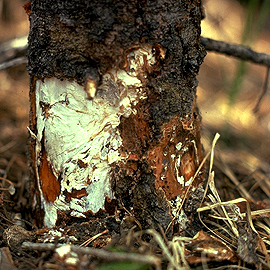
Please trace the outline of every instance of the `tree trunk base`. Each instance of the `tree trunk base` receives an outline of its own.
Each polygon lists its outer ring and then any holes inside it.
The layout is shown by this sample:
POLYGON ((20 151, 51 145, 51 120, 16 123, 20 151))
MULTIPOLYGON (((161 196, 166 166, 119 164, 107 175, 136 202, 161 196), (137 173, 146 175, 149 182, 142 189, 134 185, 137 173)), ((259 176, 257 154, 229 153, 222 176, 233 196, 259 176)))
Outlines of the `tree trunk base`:
POLYGON ((201 197, 204 178, 202 170, 196 173, 203 158, 202 148, 200 140, 200 118, 196 105, 196 75, 206 53, 200 43, 201 4, 197 1, 187 4, 183 1, 161 0, 153 2, 137 1, 116 1, 113 6, 108 2, 78 0, 75 5, 70 6, 69 1, 56 2, 32 0, 29 14, 31 25, 28 56, 29 60, 28 70, 32 78, 30 94, 31 102, 31 113, 30 126, 32 133, 30 144, 30 154, 31 177, 33 185, 33 202, 37 214, 38 224, 51 227, 59 223, 64 214, 81 219, 102 212, 117 217, 131 216, 141 228, 163 228, 164 231, 183 230, 190 226, 191 217, 196 210, 197 202, 194 197, 201 197))

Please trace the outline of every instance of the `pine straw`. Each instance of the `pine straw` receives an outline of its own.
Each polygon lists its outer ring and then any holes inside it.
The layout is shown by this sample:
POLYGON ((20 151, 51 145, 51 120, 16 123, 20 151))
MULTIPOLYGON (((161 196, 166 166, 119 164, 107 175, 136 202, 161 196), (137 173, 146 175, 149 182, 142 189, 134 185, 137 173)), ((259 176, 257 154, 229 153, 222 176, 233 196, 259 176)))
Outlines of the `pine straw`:
MULTIPOLYGON (((219 136, 216 135, 212 145, 208 182, 207 183, 205 191, 206 196, 209 187, 210 190, 207 196, 210 201, 208 202, 204 201, 205 206, 202 206, 197 209, 201 221, 208 230, 214 235, 234 249, 237 249, 238 256, 248 263, 253 263, 260 269, 263 267, 270 268, 269 246, 270 242, 270 228, 268 227, 270 224, 269 216, 270 208, 255 211, 251 211, 251 207, 249 201, 244 198, 239 198, 224 202, 221 201, 219 194, 215 186, 213 166, 214 156, 214 147, 219 136), (249 250, 250 245, 254 245, 254 243, 249 242, 248 234, 252 234, 253 233, 256 235, 250 240, 256 242, 255 245, 255 250, 249 250), (239 233, 239 223, 243 227, 251 229, 253 231, 247 231, 247 234, 243 234, 239 233), (204 220, 201 219, 200 213, 211 210, 209 211, 208 218, 204 220), (245 212, 241 212, 239 205, 245 203, 245 212), (240 246, 242 241, 244 241, 245 247, 240 246), (240 239, 245 236, 248 239, 240 239), (240 249, 246 248, 244 252, 240 249), (206 225, 207 222, 210 225, 206 225)), ((225 174, 229 176, 233 183, 239 187, 239 191, 248 198, 251 199, 252 197, 245 188, 243 188, 231 170, 227 166, 223 166, 225 174)), ((238 265, 244 263, 239 258, 238 265)), ((259 181, 257 185, 261 185, 259 181)))
MULTIPOLYGON (((245 195, 246 199, 242 197, 227 201, 222 201, 215 185, 215 174, 213 169, 214 159, 214 151, 216 143, 220 134, 216 134, 212 144, 210 158, 209 175, 205 190, 204 197, 200 207, 197 210, 201 222, 205 227, 209 235, 221 240, 224 245, 222 252, 226 252, 226 245, 237 254, 237 260, 234 264, 224 265, 229 260, 228 256, 224 261, 222 266, 213 268, 207 266, 203 257, 212 252, 212 247, 205 246, 205 250, 201 250, 201 257, 202 269, 255 269, 270 269, 270 259, 269 254, 270 250, 270 222, 269 218, 270 208, 268 205, 257 203, 252 202, 252 197, 248 191, 243 187, 234 174, 229 168, 227 164, 223 166, 223 173, 227 175, 234 184, 236 184, 241 194, 245 195), (251 207, 265 207, 269 207, 258 210, 251 211, 251 207), (202 216, 205 211, 207 214, 202 216)), ((164 242, 159 234, 152 230, 147 230, 146 233, 151 234, 156 242, 162 250, 162 253, 168 262, 167 269, 191 269, 193 265, 188 265, 186 254, 186 246, 199 236, 197 234, 193 239, 185 237, 176 236, 170 241, 164 242)), ((252 190, 257 186, 261 187, 261 190, 265 192, 269 199, 269 190, 264 182, 268 180, 260 172, 254 179, 256 182, 251 189, 252 190)), ((217 256, 215 259, 222 261, 222 255, 218 259, 218 252, 213 251, 217 256)), ((268 164, 263 164, 264 168, 269 170, 268 164)), ((253 169, 252 163, 248 165, 253 169)))
MULTIPOLYGON (((219 137, 218 133, 213 140, 212 147, 203 162, 207 162, 206 158, 210 156, 208 177, 203 198, 197 212, 204 229, 200 231, 193 238, 180 235, 174 236, 171 240, 167 239, 162 229, 158 232, 152 229, 142 231, 137 224, 118 235, 109 235, 107 229, 90 236, 84 233, 82 242, 73 242, 68 235, 63 244, 58 244, 60 238, 55 237, 52 243, 46 243, 48 236, 65 229, 57 227, 54 232, 47 230, 35 230, 30 232, 15 224, 17 220, 11 219, 12 212, 1 209, 0 224, 5 229, 1 246, 2 257, 11 251, 12 259, 10 263, 14 263, 18 269, 123 269, 165 269, 169 270, 200 269, 270 269, 269 251, 270 247, 270 222, 269 218, 270 206, 265 202, 257 202, 253 199, 260 195, 261 199, 268 198, 267 182, 268 180, 266 172, 270 170, 267 164, 260 163, 261 167, 258 168, 258 160, 251 155, 245 157, 249 162, 238 161, 235 156, 231 161, 229 153, 225 158, 220 154, 214 157, 215 146, 219 137), (227 200, 223 198, 236 196, 237 191, 241 196, 227 200), (227 187, 227 192, 220 195, 220 191, 224 191, 224 182, 227 187), (231 194, 229 180, 233 185, 234 189, 231 194), (4 251, 3 245, 8 245, 10 249, 4 251), (93 248, 97 245, 106 247, 101 249, 93 248), (20 238, 24 241, 19 242, 13 241, 20 238), (218 175, 215 181, 215 170, 218 175)), ((10 186, 10 181, 3 181, 10 186)), ((2 192, 9 193, 8 189, 2 192)))
MULTIPOLYGON (((63 242, 70 242, 75 251, 79 248, 81 252, 71 252, 64 258, 58 257, 56 247, 60 247, 61 238, 53 235, 58 231, 38 230, 26 220, 31 220, 29 203, 28 199, 26 148, 27 141, 26 128, 28 121, 28 94, 24 95, 21 89, 28 93, 28 77, 24 78, 24 86, 21 85, 21 71, 9 70, 9 73, 0 72, 1 94, 0 172, 0 240, 0 264, 6 263, 4 269, 11 270, 13 262, 20 269, 67 269, 66 259, 79 258, 80 269, 118 269, 169 269, 269 269, 270 229, 269 211, 270 207, 270 165, 248 152, 241 152, 237 149, 227 150, 214 154, 216 138, 212 144, 207 191, 201 204, 197 211, 204 229, 193 237, 175 236, 170 242, 162 231, 158 232, 154 230, 141 231, 138 224, 121 233, 121 237, 106 235, 105 230, 101 227, 98 232, 89 234, 84 233, 78 243, 73 242, 69 234, 63 242), (111 241, 109 245, 98 254, 88 247, 101 247, 103 243, 107 244, 111 241), (9 238, 2 234, 9 229, 14 237, 9 238), (19 242, 11 242, 20 237, 25 241, 23 245, 19 242), (45 242, 50 237, 55 241, 48 246, 45 242), (13 190, 13 186, 17 192, 12 196, 13 190), (21 225, 29 230, 24 230, 21 225), (128 264, 127 260, 133 263, 128 264)), ((214 94, 220 87, 216 85, 218 81, 217 74, 213 75, 213 70, 218 70, 215 64, 219 65, 224 61, 209 62, 210 71, 205 75, 203 67, 200 72, 200 86, 206 79, 205 94, 201 89, 197 92, 208 100, 207 109, 208 115, 214 117, 207 121, 211 123, 213 130, 219 130, 221 126, 212 126, 216 121, 222 126, 222 116, 209 110, 210 104, 217 104, 208 96, 218 97, 214 94), (209 83, 215 86, 210 88, 209 83)), ((236 25, 234 13, 228 13, 229 8, 223 7, 219 10, 226 14, 217 13, 216 5, 227 4, 231 10, 236 11, 232 1, 205 1, 208 14, 217 20, 219 25, 223 27, 220 32, 228 35, 228 29, 235 31, 230 33, 231 38, 235 43, 240 31, 236 25), (223 15, 226 19, 220 20, 223 15)), ((255 132, 261 126, 266 127, 269 119, 261 123, 249 121, 252 125, 256 125, 256 130, 248 131, 240 129, 242 134, 246 132, 255 137, 254 141, 261 140, 268 142, 268 134, 262 139, 261 134, 255 132)), ((5 39, 16 36, 14 32, 22 35, 21 23, 16 26, 15 22, 6 30, 5 39)), ((258 88, 251 82, 258 80, 259 70, 256 74, 256 80, 250 74, 249 92, 244 92, 243 96, 248 98, 250 92, 258 88)), ((226 75, 233 74, 231 70, 232 65, 225 62, 226 75)), ((269 115, 269 107, 267 101, 261 115, 269 115)), ((22 8, 22 16, 25 20, 25 34, 27 34, 28 22, 22 8)), ((204 32, 211 33, 216 33, 217 26, 204 32)), ((237 15, 236 19, 240 20, 241 11, 237 10, 237 15)), ((79 231, 83 225, 78 223, 75 227, 79 231)), ((259 150, 268 153, 267 146, 259 150)), ((17 18, 19 8, 14 8, 17 18)), ((229 37, 214 37, 223 40, 229 37)), ((184 204, 185 198, 179 209, 179 213, 184 204)), ((69 269, 78 269, 70 264, 69 269)), ((226 117, 238 116, 234 110, 234 114, 226 117)), ((17 4, 18 0, 6 1, 13 2, 17 4)), ((204 117, 204 126, 208 119, 204 117)), ((244 116, 242 108, 240 116, 244 116)), ((257 97, 252 99, 257 102, 257 97)), ((5 31, 1 31, 2 37, 5 31)), ((266 39, 265 33, 262 37, 266 39)))
MULTIPOLYGON (((2 115, 4 130, 0 135, 0 245, 2 258, 11 251, 12 258, 11 263, 15 263, 17 269, 66 269, 66 261, 58 256, 55 250, 58 242, 65 243, 71 243, 75 251, 82 245, 79 255, 81 269, 100 269, 104 263, 109 268, 115 266, 117 270, 126 269, 132 269, 128 263, 132 262, 139 269, 205 269, 270 269, 269 259, 270 239, 270 184, 269 180, 270 168, 269 164, 249 153, 233 149, 219 151, 213 156, 218 135, 214 139, 211 150, 206 156, 201 165, 209 163, 208 167, 209 175, 205 190, 204 198, 197 211, 204 229, 193 237, 187 237, 184 233, 174 237, 169 241, 162 230, 158 232, 154 230, 141 231, 140 224, 133 223, 130 227, 119 235, 106 234, 106 227, 95 221, 89 224, 97 227, 97 231, 86 232, 89 228, 79 234, 78 241, 71 241, 71 232, 83 227, 82 223, 67 227, 58 228, 54 231, 38 230, 31 223, 31 205, 28 200, 29 194, 27 183, 27 163, 26 154, 27 136, 26 132, 27 120, 22 124, 21 120, 26 117, 16 114, 17 110, 9 106, 9 111, 2 109, 9 114, 2 115), (8 229, 12 238, 29 242, 28 246, 22 246, 20 242, 7 240, 4 234, 8 229), (91 254, 91 247, 95 249, 103 247, 107 249, 101 249, 101 254, 83 256, 82 254, 91 254), (65 239, 53 235, 61 230, 65 232, 65 239), (51 237, 53 247, 42 246, 51 237), (34 244, 39 244, 40 252, 34 244), (210 162, 206 161, 210 155, 210 162), (6 245, 9 249, 3 250, 6 245), (12 195, 15 187, 16 193, 12 195), (22 226, 30 231, 25 231, 22 226), (120 251, 122 255, 118 257, 120 251)), ((12 80, 12 85, 17 87, 11 93, 12 97, 20 93, 20 84, 12 80)), ((178 212, 185 207, 186 198, 184 198, 178 212)), ((28 82, 26 78, 24 88, 28 89, 28 82)), ((24 105, 25 111, 28 111, 28 105, 24 105)), ((8 103, 5 98, 2 106, 8 103)), ((128 216, 132 216, 126 211, 128 216)), ((73 252, 70 256, 75 256, 73 252)))

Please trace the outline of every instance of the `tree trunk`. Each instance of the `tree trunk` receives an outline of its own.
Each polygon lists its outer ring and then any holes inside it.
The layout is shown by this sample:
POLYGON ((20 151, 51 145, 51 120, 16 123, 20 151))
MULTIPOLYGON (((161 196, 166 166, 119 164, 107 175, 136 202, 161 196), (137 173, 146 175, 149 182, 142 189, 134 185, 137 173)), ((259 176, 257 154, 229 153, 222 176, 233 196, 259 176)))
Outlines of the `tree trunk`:
POLYGON ((206 53, 200 43, 200 23, 202 14, 200 1, 150 0, 91 0, 61 0, 31 0, 29 45, 28 56, 29 62, 28 69, 31 77, 30 94, 31 105, 30 122, 31 133, 30 146, 30 161, 33 196, 33 207, 38 225, 55 226, 64 216, 85 217, 103 212, 112 215, 123 216, 125 212, 133 216, 141 227, 160 227, 170 232, 174 229, 182 230, 191 222, 198 202, 197 198, 202 195, 203 169, 193 177, 202 159, 202 148, 200 140, 200 118, 196 105, 196 75, 206 53), (189 190, 184 208, 179 212, 179 208, 187 190, 189 190))

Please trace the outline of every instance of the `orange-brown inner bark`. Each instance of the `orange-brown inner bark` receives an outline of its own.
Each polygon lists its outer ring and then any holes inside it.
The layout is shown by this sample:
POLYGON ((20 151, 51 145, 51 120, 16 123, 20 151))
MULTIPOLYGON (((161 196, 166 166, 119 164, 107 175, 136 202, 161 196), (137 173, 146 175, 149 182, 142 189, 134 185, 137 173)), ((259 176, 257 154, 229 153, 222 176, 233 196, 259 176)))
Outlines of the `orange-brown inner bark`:
POLYGON ((44 197, 47 202, 54 202, 57 197, 60 193, 60 183, 56 177, 54 175, 51 166, 48 161, 47 158, 47 154, 44 146, 43 146, 41 159, 41 163, 39 167, 39 173, 40 181, 42 192, 44 197))

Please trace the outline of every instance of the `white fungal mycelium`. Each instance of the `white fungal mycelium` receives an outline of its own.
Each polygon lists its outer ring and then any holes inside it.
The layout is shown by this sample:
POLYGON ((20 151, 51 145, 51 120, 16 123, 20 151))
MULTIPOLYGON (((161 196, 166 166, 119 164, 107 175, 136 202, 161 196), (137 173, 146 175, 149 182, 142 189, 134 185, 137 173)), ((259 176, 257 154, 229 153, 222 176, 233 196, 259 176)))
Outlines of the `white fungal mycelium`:
POLYGON ((82 86, 73 81, 45 77, 44 81, 38 80, 36 84, 37 141, 36 146, 37 166, 40 166, 41 140, 47 152, 47 158, 56 179, 61 178, 61 189, 60 194, 54 202, 48 202, 42 197, 45 214, 44 224, 49 227, 54 226, 57 218, 57 210, 71 210, 71 215, 82 217, 84 212, 90 210, 96 213, 100 208, 104 209, 105 197, 114 198, 110 185, 111 164, 127 158, 119 153, 122 141, 118 128, 121 116, 126 117, 137 112, 134 108, 141 98, 146 98, 143 89, 143 85, 140 79, 145 65, 151 66, 155 64, 155 57, 149 44, 134 50, 126 56, 127 65, 125 69, 113 69, 103 75, 101 84, 98 88, 93 99, 88 99, 89 95, 82 86), (65 193, 83 189, 86 191, 86 196, 79 198, 72 198, 68 203, 65 199, 65 193))
POLYGON ((169 201, 169 203, 173 217, 177 217, 175 218, 175 222, 179 224, 181 229, 185 230, 188 223, 188 219, 185 213, 181 208, 182 204, 182 200, 180 196, 177 196, 177 197, 169 201))
POLYGON ((79 261, 78 255, 74 252, 72 250, 71 245, 67 244, 65 244, 61 246, 56 248, 55 250, 56 258, 60 259, 60 260, 64 261, 67 266, 71 266, 72 268, 78 264, 80 260, 79 261))

